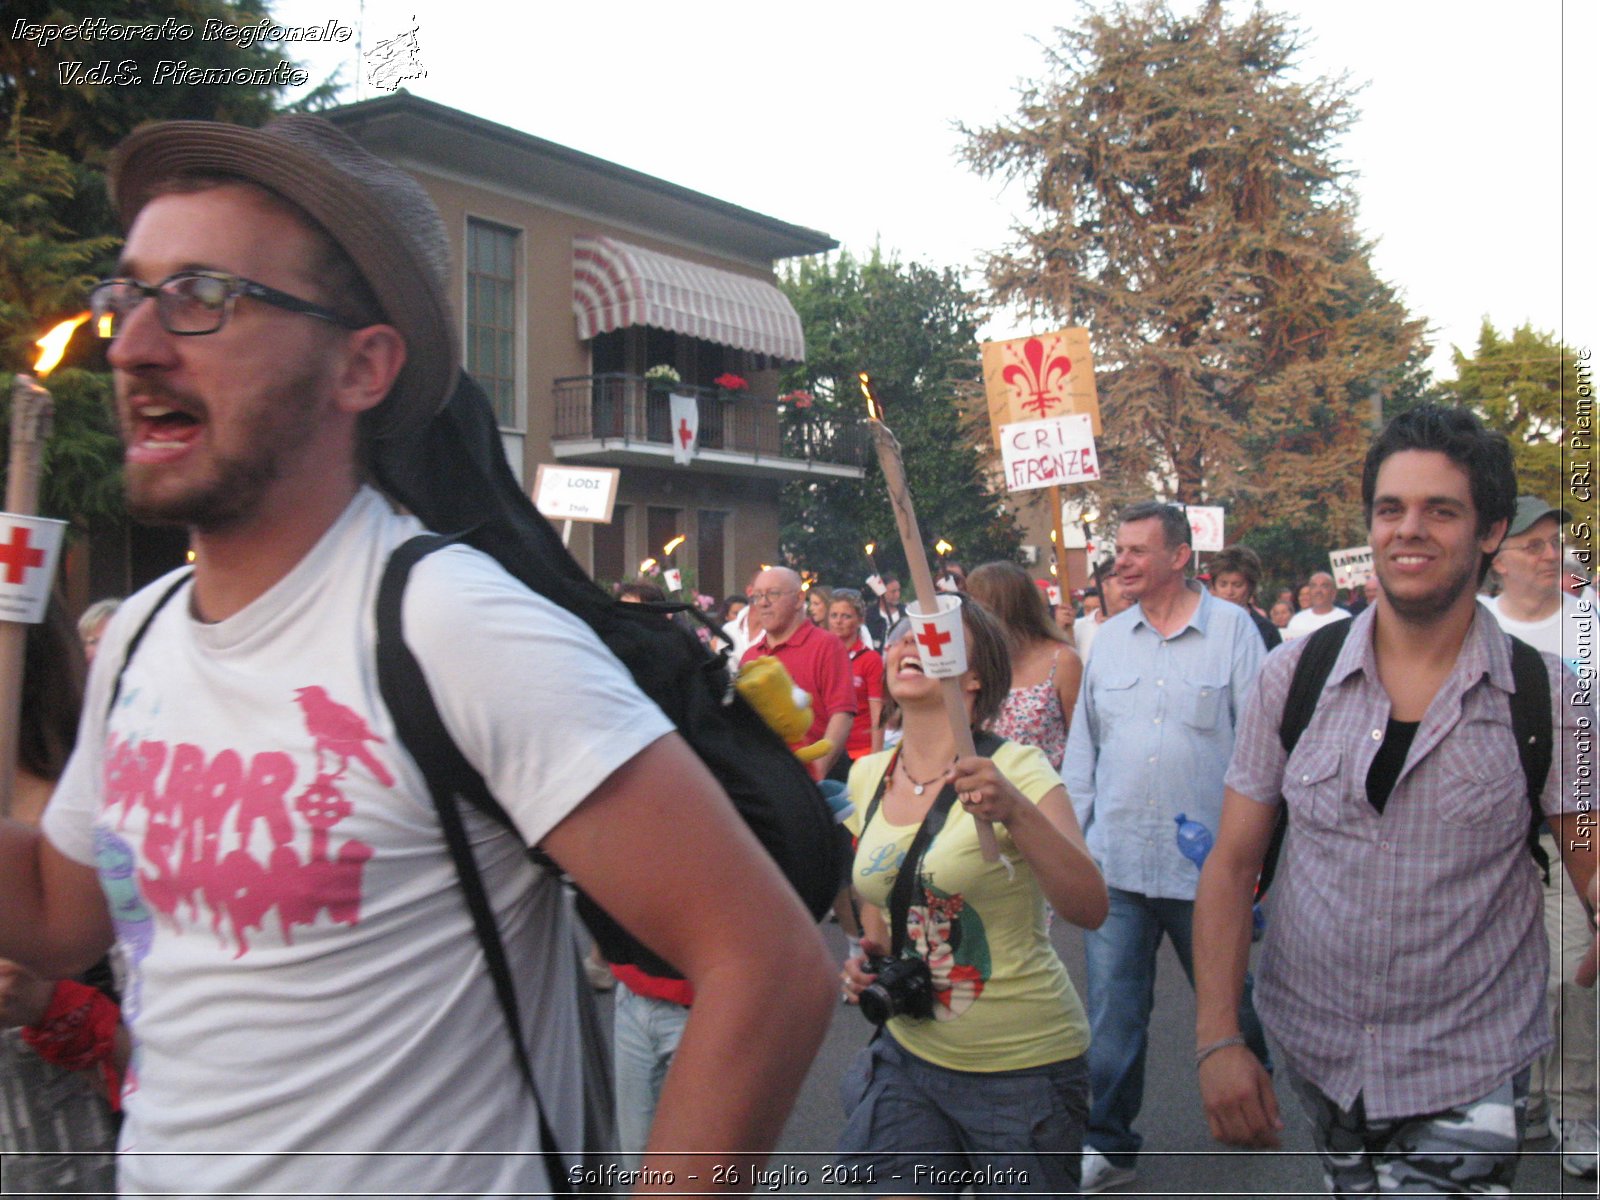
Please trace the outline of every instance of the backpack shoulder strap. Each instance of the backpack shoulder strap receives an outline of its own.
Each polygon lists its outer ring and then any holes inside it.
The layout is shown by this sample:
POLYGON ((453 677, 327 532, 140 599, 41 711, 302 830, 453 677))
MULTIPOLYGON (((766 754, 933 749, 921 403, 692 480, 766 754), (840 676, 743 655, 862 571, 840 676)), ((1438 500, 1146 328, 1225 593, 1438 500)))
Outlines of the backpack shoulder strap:
POLYGON ((1511 722, 1525 779, 1530 809, 1529 849, 1548 883, 1551 863, 1538 838, 1544 823, 1541 798, 1553 759, 1553 733, 1549 676, 1541 655, 1535 648, 1509 633, 1514 690, 1510 698, 1511 722))
POLYGON ((1314 715, 1324 686, 1349 632, 1353 619, 1340 619, 1307 635, 1305 648, 1295 666, 1279 728, 1279 739, 1286 753, 1292 753, 1298 741, 1314 715))
POLYGON ((521 1025, 509 961, 465 827, 457 799, 464 799, 515 833, 512 820, 491 794, 484 780, 460 752, 438 712, 420 664, 404 641, 402 614, 404 591, 412 569, 422 558, 459 540, 455 536, 420 533, 399 546, 391 555, 381 579, 376 608, 376 667, 381 698, 394 720, 401 741, 415 759, 427 783, 511 1040, 518 1069, 533 1099, 537 1115, 542 1156, 551 1188, 562 1195, 571 1192, 566 1166, 561 1159, 539 1095, 521 1025))
POLYGON ((124 649, 122 661, 118 668, 111 690, 106 710, 107 715, 114 709, 121 690, 123 679, 135 653, 157 616, 180 588, 191 580, 194 571, 187 569, 160 596, 129 639, 124 649))
MULTIPOLYGON (((1304 649, 1295 665, 1279 726, 1279 740, 1286 754, 1291 754, 1314 715, 1326 682, 1343 646, 1353 622, 1352 618, 1339 620, 1316 630, 1306 637, 1304 649)), ((1260 871, 1256 892, 1258 900, 1266 894, 1274 878, 1288 824, 1287 806, 1280 803, 1272 836, 1260 871)))

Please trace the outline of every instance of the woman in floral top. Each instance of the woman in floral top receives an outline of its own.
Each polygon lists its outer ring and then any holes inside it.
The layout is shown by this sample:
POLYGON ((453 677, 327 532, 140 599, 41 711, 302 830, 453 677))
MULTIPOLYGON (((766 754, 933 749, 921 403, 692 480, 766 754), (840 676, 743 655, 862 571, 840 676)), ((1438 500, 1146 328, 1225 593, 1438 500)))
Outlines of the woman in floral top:
POLYGON ((1012 686, 999 715, 988 727, 999 736, 1042 749, 1053 767, 1060 768, 1082 675, 1082 663, 1068 636, 1052 619, 1041 592, 1022 568, 1010 562, 992 562, 974 569, 968 580, 968 591, 1000 619, 1011 654, 1012 686))

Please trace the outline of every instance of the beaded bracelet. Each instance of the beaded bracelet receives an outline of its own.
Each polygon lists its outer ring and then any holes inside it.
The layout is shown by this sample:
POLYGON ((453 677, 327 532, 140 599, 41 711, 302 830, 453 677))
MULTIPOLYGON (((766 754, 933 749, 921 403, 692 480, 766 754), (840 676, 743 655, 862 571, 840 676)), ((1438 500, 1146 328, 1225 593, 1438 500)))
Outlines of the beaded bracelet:
POLYGON ((1195 1055, 1195 1066, 1197 1067, 1213 1054, 1223 1049, 1233 1046, 1241 1046, 1246 1044, 1244 1037, 1240 1035, 1235 1035, 1199 1048, 1195 1055))

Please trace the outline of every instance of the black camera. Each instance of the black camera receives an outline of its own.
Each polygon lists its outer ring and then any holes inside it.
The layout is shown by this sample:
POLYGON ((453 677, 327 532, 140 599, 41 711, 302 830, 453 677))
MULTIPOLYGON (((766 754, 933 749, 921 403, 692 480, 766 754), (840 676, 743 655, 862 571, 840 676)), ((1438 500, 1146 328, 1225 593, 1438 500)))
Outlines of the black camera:
POLYGON ((861 991, 858 998, 862 1014, 875 1025, 882 1025, 892 1017, 901 1015, 916 1019, 930 1019, 933 1015, 933 991, 931 974, 925 961, 918 958, 892 958, 884 956, 869 959, 867 966, 875 975, 873 983, 861 991))

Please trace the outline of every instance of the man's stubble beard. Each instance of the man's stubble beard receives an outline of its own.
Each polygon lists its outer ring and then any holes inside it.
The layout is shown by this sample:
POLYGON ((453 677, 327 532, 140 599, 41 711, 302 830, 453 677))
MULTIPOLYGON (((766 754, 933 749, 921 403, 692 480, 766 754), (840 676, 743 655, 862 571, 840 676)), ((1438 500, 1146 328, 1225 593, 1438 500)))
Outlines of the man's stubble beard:
MULTIPOLYGON (((315 382, 309 372, 292 380, 282 394, 274 398, 258 398, 252 402, 253 411, 233 418, 245 427, 240 431, 244 449, 225 454, 212 447, 209 477, 174 495, 162 496, 159 481, 160 466, 125 467, 124 484, 128 512, 137 521, 145 525, 186 527, 204 533, 220 532, 247 522, 257 512, 268 489, 284 477, 290 456, 303 449, 315 434, 321 405, 313 398, 315 382), (150 488, 144 489, 139 477, 143 472, 151 473, 150 488)), ((207 419, 202 435, 213 432, 207 406, 203 411, 207 419)), ((145 388, 144 394, 157 399, 162 390, 145 388)))
POLYGON ((1446 587, 1430 595, 1413 599, 1395 597, 1380 573, 1379 584, 1392 609, 1398 617, 1411 624, 1426 624, 1450 611, 1466 591, 1475 590, 1478 582, 1480 562, 1475 560, 1467 565, 1446 587))

